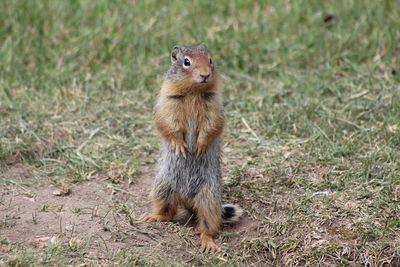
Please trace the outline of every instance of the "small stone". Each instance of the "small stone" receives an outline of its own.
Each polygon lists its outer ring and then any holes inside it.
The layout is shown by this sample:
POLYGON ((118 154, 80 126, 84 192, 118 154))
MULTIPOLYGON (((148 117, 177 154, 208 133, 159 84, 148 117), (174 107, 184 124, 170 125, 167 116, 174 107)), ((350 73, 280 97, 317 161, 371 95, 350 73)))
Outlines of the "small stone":
POLYGON ((51 237, 50 242, 51 244, 55 244, 57 240, 57 238, 58 237, 55 236, 51 237))
POLYGON ((70 185, 68 183, 64 183, 61 187, 60 189, 57 189, 53 191, 53 195, 58 196, 65 196, 70 194, 71 192, 70 185))

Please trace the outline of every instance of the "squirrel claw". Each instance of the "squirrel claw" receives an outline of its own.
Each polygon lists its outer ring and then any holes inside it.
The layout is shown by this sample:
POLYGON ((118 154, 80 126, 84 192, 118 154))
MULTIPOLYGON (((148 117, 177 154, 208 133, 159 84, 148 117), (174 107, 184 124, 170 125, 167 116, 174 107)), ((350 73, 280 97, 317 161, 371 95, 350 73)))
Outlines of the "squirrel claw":
POLYGON ((202 156, 206 151, 207 150, 208 142, 203 138, 199 138, 197 141, 195 151, 198 157, 202 156))
POLYGON ((183 157, 186 158, 186 152, 188 147, 186 143, 183 141, 180 143, 177 142, 172 140, 171 142, 171 146, 174 151, 175 149, 175 154, 177 155, 182 154, 183 157))
POLYGON ((176 155, 182 154, 183 157, 186 158, 186 150, 184 146, 182 145, 183 146, 179 145, 176 145, 175 150, 176 155))
POLYGON ((185 159, 186 157, 186 151, 184 147, 180 147, 181 151, 182 154, 185 159))
POLYGON ((196 149, 196 154, 198 157, 202 156, 205 152, 206 148, 205 150, 205 147, 201 146, 197 146, 196 149))
POLYGON ((218 251, 219 250, 217 245, 215 243, 212 237, 207 235, 202 234, 200 238, 202 240, 200 241, 201 245, 200 250, 204 253, 214 253, 218 251))
POLYGON ((169 216, 156 214, 144 214, 144 215, 141 219, 141 221, 146 222, 160 222, 172 220, 171 219, 169 216))

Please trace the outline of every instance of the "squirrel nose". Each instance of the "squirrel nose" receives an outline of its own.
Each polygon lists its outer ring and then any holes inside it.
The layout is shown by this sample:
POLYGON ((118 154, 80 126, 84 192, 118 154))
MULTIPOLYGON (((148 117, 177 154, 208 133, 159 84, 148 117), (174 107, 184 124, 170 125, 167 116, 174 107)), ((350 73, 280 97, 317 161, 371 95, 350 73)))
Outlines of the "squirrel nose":
POLYGON ((210 74, 200 74, 201 77, 205 80, 210 77, 210 74))

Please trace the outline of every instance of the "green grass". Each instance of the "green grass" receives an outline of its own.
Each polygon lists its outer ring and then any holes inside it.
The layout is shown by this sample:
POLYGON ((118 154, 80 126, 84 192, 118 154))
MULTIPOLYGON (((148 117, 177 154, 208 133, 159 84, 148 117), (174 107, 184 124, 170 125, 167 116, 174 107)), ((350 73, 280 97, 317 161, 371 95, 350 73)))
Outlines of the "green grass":
MULTIPOLYGON (((220 236, 227 248, 224 261, 217 257, 196 255, 191 259, 176 255, 166 258, 126 246, 119 251, 105 255, 105 264, 124 265, 216 264, 230 266, 251 264, 292 265, 380 265, 386 263, 399 264, 400 194, 400 3, 396 1, 263 1, 257 4, 250 1, 28 1, 3 0, 0 9, 0 163, 1 196, 9 195, 7 188, 16 181, 9 170, 13 168, 24 168, 32 178, 19 185, 32 191, 41 186, 71 183, 78 185, 97 176, 107 176, 111 179, 127 179, 135 185, 145 170, 154 169, 158 153, 158 139, 151 124, 152 112, 162 76, 169 66, 169 53, 174 44, 189 45, 206 42, 223 79, 223 96, 231 102, 226 108, 227 126, 225 133, 224 180, 224 195, 227 201, 239 203, 253 222, 252 236, 220 236)), ((72 253, 71 245, 59 243, 45 250, 21 245, 5 240, 0 244, 0 261, 12 266, 51 264, 79 264, 88 260, 86 253, 72 253)), ((13 224, 9 217, 0 218, 0 230, 13 224)))

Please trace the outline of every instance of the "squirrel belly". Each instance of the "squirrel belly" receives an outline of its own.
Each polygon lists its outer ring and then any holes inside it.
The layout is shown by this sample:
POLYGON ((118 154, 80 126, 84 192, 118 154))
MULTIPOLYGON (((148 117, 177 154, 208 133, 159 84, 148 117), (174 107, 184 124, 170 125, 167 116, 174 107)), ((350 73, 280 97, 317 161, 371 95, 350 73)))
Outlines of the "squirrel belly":
POLYGON ((167 142, 163 141, 159 165, 159 170, 154 182, 154 189, 158 188, 167 189, 167 192, 157 192, 158 194, 165 195, 175 194, 184 201, 189 201, 195 197, 203 186, 211 189, 212 196, 216 201, 220 201, 221 190, 220 179, 221 181, 220 164, 220 140, 216 138, 209 146, 206 152, 202 156, 198 157, 194 151, 195 142, 189 142, 187 143, 189 147, 186 157, 180 154, 176 154, 175 150, 171 148, 167 142), (164 186, 159 185, 164 184, 164 186))
POLYGON ((220 140, 215 140, 209 147, 206 153, 199 158, 193 151, 194 145, 190 142, 188 155, 184 157, 180 154, 176 154, 175 150, 171 149, 168 143, 164 142, 159 163, 159 171, 155 179, 153 188, 156 190, 155 194, 162 199, 167 199, 169 198, 178 199, 182 202, 188 202, 183 205, 191 207, 191 201, 201 190, 203 186, 211 189, 209 197, 220 204, 222 208, 221 218, 223 223, 231 223, 238 222, 244 211, 238 205, 232 204, 221 204, 221 184, 220 161, 220 140))

